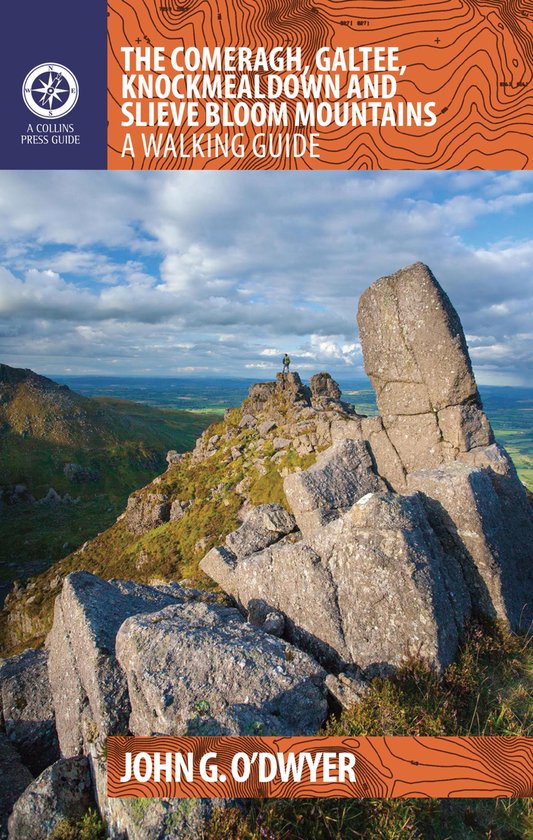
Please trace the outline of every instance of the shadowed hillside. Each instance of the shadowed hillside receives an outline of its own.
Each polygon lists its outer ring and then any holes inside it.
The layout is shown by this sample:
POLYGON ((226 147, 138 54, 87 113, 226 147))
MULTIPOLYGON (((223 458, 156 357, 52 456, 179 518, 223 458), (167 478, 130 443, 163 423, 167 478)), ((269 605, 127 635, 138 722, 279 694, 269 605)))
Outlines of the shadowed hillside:
POLYGON ((215 416, 146 406, 122 400, 83 397, 69 389, 31 371, 0 365, 0 597, 4 596, 11 580, 41 571, 112 523, 132 490, 148 481, 164 467, 167 449, 185 451, 193 446, 197 437, 215 416))

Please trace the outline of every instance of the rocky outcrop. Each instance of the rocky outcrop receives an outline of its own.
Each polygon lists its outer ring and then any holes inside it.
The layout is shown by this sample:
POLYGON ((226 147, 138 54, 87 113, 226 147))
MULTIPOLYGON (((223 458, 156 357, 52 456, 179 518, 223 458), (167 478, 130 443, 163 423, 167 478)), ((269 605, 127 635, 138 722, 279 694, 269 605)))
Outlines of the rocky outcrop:
POLYGON ((5 485, 0 488, 0 514, 4 507, 20 504, 35 503, 35 498, 29 491, 26 485, 20 483, 15 485, 5 485))
POLYGON ((108 798, 106 791, 106 771, 105 762, 97 758, 93 762, 99 807, 106 823, 108 834, 114 840, 205 840, 205 823, 214 812, 224 806, 224 800, 210 799, 158 799, 108 798))
MULTIPOLYGON (((375 282, 361 296, 358 312, 359 330, 366 371, 374 387, 383 430, 406 472, 437 467, 443 462, 453 460, 474 447, 491 445, 493 438, 490 424, 484 414, 473 374, 463 330, 455 309, 427 266, 417 263, 409 267, 375 282)), ((379 450, 375 455, 379 471, 397 490, 405 489, 395 462, 389 466, 387 454, 379 450)))
MULTIPOLYGON (((418 652, 440 669, 454 657, 461 628, 471 612, 507 621, 513 629, 527 628, 533 618, 533 524, 531 508, 507 453, 493 443, 492 431, 481 405, 460 320, 448 298, 426 266, 419 263, 374 283, 361 297, 358 316, 366 371, 374 384, 380 417, 338 416, 328 424, 332 444, 309 469, 286 475, 284 493, 303 538, 285 537, 260 551, 235 554, 230 534, 224 546, 212 549, 202 561, 202 569, 238 600, 244 611, 256 600, 284 615, 287 638, 337 667, 347 663, 372 671, 399 665, 410 653, 418 652)), ((311 407, 343 406, 336 385, 320 373, 311 382, 311 407)), ((297 381, 290 385, 300 401, 310 400, 297 381)), ((262 412, 276 394, 280 380, 260 404, 262 412)))
POLYGON ((337 383, 332 378, 330 374, 325 372, 321 372, 312 376, 310 382, 311 399, 312 404, 320 408, 325 407, 332 404, 335 405, 340 403, 341 391, 337 383))
POLYGON ((100 477, 99 473, 95 470, 81 465, 77 463, 70 462, 65 464, 64 469, 64 474, 67 479, 75 483, 83 483, 95 481, 98 481, 100 477))
POLYGON ((417 263, 389 276, 384 277, 372 284, 362 295, 359 302, 358 317, 359 331, 366 371, 373 384, 380 413, 385 417, 400 415, 414 416, 446 409, 451 406, 468 405, 480 407, 480 401, 460 320, 448 297, 427 266, 417 263))
POLYGON ((333 445, 318 457, 316 463, 307 470, 287 476, 284 481, 284 491, 299 528, 305 536, 335 518, 342 512, 347 510, 360 498, 370 492, 379 492, 386 489, 384 482, 375 474, 367 447, 364 442, 347 439, 333 445))
POLYGON ((142 495, 133 495, 129 497, 126 512, 126 523, 129 531, 136 535, 141 535, 154 528, 170 520, 171 503, 167 497, 163 494, 155 492, 142 495))
POLYGON ((459 559, 477 611, 487 617, 508 620, 514 628, 531 621, 532 613, 524 610, 523 592, 524 582, 520 574, 520 556, 516 550, 517 546, 501 504, 487 470, 457 462, 432 470, 422 470, 411 473, 408 477, 409 488, 424 493, 430 522, 449 552, 459 559))
POLYGON ((175 466, 181 462, 184 457, 184 453, 179 453, 175 450, 169 450, 166 455, 166 460, 169 468, 175 466))
MULTIPOLYGON (((352 405, 341 401, 341 390, 329 373, 319 373, 311 378, 310 387, 303 384, 297 371, 285 374, 278 374, 275 382, 259 383, 251 387, 242 409, 244 417, 251 418, 261 438, 285 440, 284 446, 294 445, 297 451, 303 446, 309 447, 309 452, 332 443, 332 424, 340 421, 354 424, 353 428, 359 430, 358 417, 352 405)), ((351 437, 349 433, 342 437, 351 437)))
POLYGON ((9 820, 9 840, 47 840, 61 821, 70 819, 75 820, 79 818, 94 804, 91 779, 88 760, 84 757, 59 760, 46 769, 38 778, 31 782, 17 801, 9 820))
POLYGON ((63 497, 52 487, 50 487, 45 496, 38 500, 37 504, 44 505, 54 506, 62 504, 77 504, 81 500, 78 498, 73 498, 66 492, 63 497))
MULTIPOLYGON (((65 758, 90 762, 94 795, 112 837, 144 840, 202 837, 202 827, 211 810, 222 803, 198 800, 185 810, 179 800, 148 802, 140 819, 134 802, 106 797, 105 738, 110 734, 250 733, 314 734, 327 714, 325 672, 315 660, 277 636, 283 629, 283 616, 256 612, 254 624, 246 622, 237 610, 214 604, 214 596, 172 584, 149 586, 118 580, 105 581, 84 571, 68 575, 56 603, 53 628, 47 640, 49 678, 61 751, 65 758)), ((268 538, 294 528, 294 518, 276 505, 267 505, 243 529, 242 544, 253 545, 252 533, 268 538)), ((17 831, 35 817, 32 788, 12 818, 17 831)), ((53 765, 35 782, 36 802, 64 765, 53 765)), ((61 802, 50 810, 63 814, 61 802)))
POLYGON ((31 773, 22 762, 18 753, 6 735, 0 732, 0 840, 6 840, 8 819, 15 804, 23 792, 33 780, 31 773))
POLYGON ((296 523, 294 517, 278 504, 265 504, 252 509, 246 516, 242 525, 237 531, 231 533, 226 540, 226 547, 237 557, 242 557, 260 551, 296 529, 296 523))
MULTIPOLYGON (((46 643, 49 651, 49 675, 61 751, 66 758, 78 760, 81 767, 88 757, 92 770, 92 789, 100 810, 107 823, 110 836, 138 840, 155 840, 159 838, 202 837, 201 827, 215 804, 199 800, 192 803, 190 808, 184 809, 180 800, 147 802, 141 819, 133 801, 108 798, 106 785, 105 740, 108 734, 128 734, 132 709, 127 676, 116 657, 116 638, 121 626, 134 615, 142 614, 146 620, 151 613, 159 614, 170 606, 184 605, 198 597, 210 599, 209 594, 184 589, 176 584, 147 586, 130 581, 105 581, 83 571, 67 576, 56 602, 53 626, 46 643)), ((161 662, 154 661, 154 670, 161 673, 161 662)), ((199 694, 191 703, 200 702, 203 690, 199 687, 199 694)))
POLYGON ((47 641, 49 656, 48 668, 56 719, 56 725, 62 756, 69 757, 81 754, 89 745, 111 734, 127 733, 130 710, 126 680, 115 658, 115 639, 121 624, 133 614, 154 611, 181 600, 183 591, 177 584, 160 589, 130 582, 107 582, 89 573, 77 572, 66 577, 60 596, 56 600, 53 626, 47 641))
POLYGON ((168 734, 177 735, 314 734, 327 714, 324 685, 325 673, 312 659, 290 645, 247 624, 237 610, 203 603, 190 603, 185 605, 169 607, 153 615, 139 615, 128 620, 122 625, 117 638, 117 657, 127 678, 132 709, 129 729, 135 735, 168 734))
MULTIPOLYGON (((82 571, 67 576, 56 604, 46 652, 28 654, 0 663, 0 689, 8 738, 0 760, 17 796, 32 780, 15 749, 43 751, 42 730, 55 722, 64 761, 53 764, 29 786, 12 815, 14 837, 36 836, 69 807, 58 800, 55 778, 90 761, 93 793, 112 837, 129 840, 203 837, 206 817, 224 802, 196 800, 184 809, 180 800, 150 801, 140 809, 133 800, 107 798, 104 742, 108 734, 232 734, 315 735, 327 715, 326 696, 335 710, 361 701, 374 677, 394 671, 412 657, 421 657, 439 673, 454 659, 463 627, 472 614, 502 619, 518 630, 533 620, 533 524, 531 507, 507 453, 496 444, 481 405, 458 315, 427 267, 417 264, 376 282, 361 298, 359 317, 365 365, 376 389, 380 416, 364 417, 342 402, 340 389, 327 373, 316 374, 307 387, 294 372, 251 387, 248 399, 200 437, 193 453, 178 457, 169 452, 169 472, 131 497, 124 519, 133 541, 165 522, 181 522, 167 531, 186 533, 191 516, 212 523, 210 532, 188 534, 194 557, 218 542, 204 557, 200 566, 231 598, 171 584, 147 586, 128 581, 106 581, 82 571), (279 502, 253 506, 263 482, 279 502), (201 484, 190 478, 197 470, 201 484)), ((149 538, 136 547, 139 568, 145 567, 149 538)))
POLYGON ((462 563, 478 613, 506 620, 514 630, 529 628, 533 615, 533 515, 524 490, 507 453, 493 442, 493 433, 479 398, 461 322, 449 299, 427 266, 418 263, 373 283, 360 298, 358 318, 365 368, 374 386, 381 417, 362 419, 362 434, 368 442, 378 472, 394 490, 421 489, 427 497, 430 515, 448 550, 462 563), (476 473, 453 464, 464 464, 481 469, 476 473))
POLYGON ((304 542, 289 543, 283 540, 263 551, 244 558, 237 558, 224 549, 213 549, 202 561, 202 568, 247 609, 254 599, 259 599, 285 615, 287 638, 331 667, 337 668, 354 663, 373 675, 398 667, 411 655, 420 654, 441 670, 454 658, 461 626, 470 610, 470 598, 458 563, 446 554, 429 524, 420 497, 401 497, 391 493, 371 493, 364 496, 336 520, 313 531, 304 542))
POLYGON ((55 718, 48 675, 46 650, 29 650, 8 660, 0 661, 0 719, 7 735, 31 773, 36 775, 59 758, 59 748, 55 726, 55 718))

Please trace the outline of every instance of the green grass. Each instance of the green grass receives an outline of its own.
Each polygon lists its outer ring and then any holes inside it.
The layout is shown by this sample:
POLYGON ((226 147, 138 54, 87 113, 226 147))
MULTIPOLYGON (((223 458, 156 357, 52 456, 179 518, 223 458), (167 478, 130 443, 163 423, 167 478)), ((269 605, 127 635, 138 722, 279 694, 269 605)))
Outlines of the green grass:
MULTIPOLYGON (((101 531, 90 542, 84 551, 71 553, 49 567, 48 559, 65 535, 65 528, 57 529, 53 519, 45 520, 35 539, 35 554, 49 546, 43 569, 35 568, 30 604, 24 606, 24 617, 32 619, 34 632, 9 630, 9 639, 6 634, 7 616, 5 609, 0 615, 0 641, 5 653, 13 654, 30 645, 39 645, 50 628, 54 601, 64 576, 73 571, 83 569, 108 579, 112 577, 130 578, 141 582, 188 579, 207 590, 216 588, 214 582, 200 571, 199 563, 211 547, 222 544, 228 534, 239 526, 238 513, 243 500, 235 491, 235 486, 247 475, 251 478, 249 494, 253 505, 275 501, 286 506, 281 471, 286 468, 307 467, 315 460, 316 454, 301 456, 290 450, 282 460, 272 461, 273 450, 264 447, 264 476, 247 459, 247 447, 259 440, 256 430, 239 429, 240 411, 209 427, 209 435, 227 435, 223 445, 211 457, 194 464, 187 458, 164 473, 156 487, 158 493, 164 493, 172 500, 191 501, 190 506, 180 520, 162 524, 141 536, 132 535, 123 519, 115 523, 116 508, 105 511, 100 520, 98 506, 94 507, 92 520, 86 522, 101 531), (244 446, 243 456, 232 460, 229 454, 233 446, 244 446)), ((69 528, 81 527, 76 510, 62 511, 57 511, 57 517, 70 516, 69 528)), ((82 541, 81 532, 72 538, 72 549, 82 541)), ((29 538, 21 531, 19 539, 22 543, 29 538)), ((151 492, 151 487, 138 491, 141 495, 151 492)))
POLYGON ((48 840, 106 840, 107 836, 103 822, 95 809, 89 809, 79 820, 67 819, 62 819, 56 826, 49 836, 48 840))
POLYGON ((0 516, 0 592, 5 591, 11 581, 37 574, 110 526, 124 509, 130 493, 149 482, 166 467, 165 455, 169 448, 182 452, 192 448, 197 438, 217 415, 198 414, 180 410, 161 409, 113 399, 90 400, 99 412, 105 405, 108 434, 92 437, 90 446, 83 439, 77 446, 36 437, 24 437, 12 431, 0 435, 0 474, 4 485, 25 484, 34 497, 42 498, 51 486, 62 496, 67 492, 80 503, 57 506, 24 504, 9 506, 0 516), (64 475, 65 463, 76 463, 91 470, 98 477, 96 481, 73 482, 64 475))

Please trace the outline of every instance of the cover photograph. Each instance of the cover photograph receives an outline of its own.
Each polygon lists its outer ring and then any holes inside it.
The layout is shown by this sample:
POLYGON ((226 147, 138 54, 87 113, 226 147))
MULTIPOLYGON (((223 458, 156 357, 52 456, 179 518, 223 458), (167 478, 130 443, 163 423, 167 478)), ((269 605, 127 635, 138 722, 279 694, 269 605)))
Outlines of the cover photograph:
POLYGON ((519 840, 533 838, 533 277, 533 5, 505 0, 369 0, 363 5, 322 0, 100 0, 78 6, 55 0, 48 6, 10 5, 1 12, 7 39, 2 52, 5 116, 0 134, 0 840, 404 840, 519 840))

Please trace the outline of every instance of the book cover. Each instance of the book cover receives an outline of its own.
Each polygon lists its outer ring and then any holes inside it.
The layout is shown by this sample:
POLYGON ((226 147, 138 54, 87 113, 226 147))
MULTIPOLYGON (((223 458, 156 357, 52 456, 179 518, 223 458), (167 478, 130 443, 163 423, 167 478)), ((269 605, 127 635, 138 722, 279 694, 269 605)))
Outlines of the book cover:
POLYGON ((100 840, 356 838, 527 838, 532 833, 533 731, 531 628, 533 620, 532 232, 532 10, 526 2, 393 2, 140 0, 40 5, 32 2, 3 8, 4 117, 0 139, 0 838, 11 840, 100 840))

